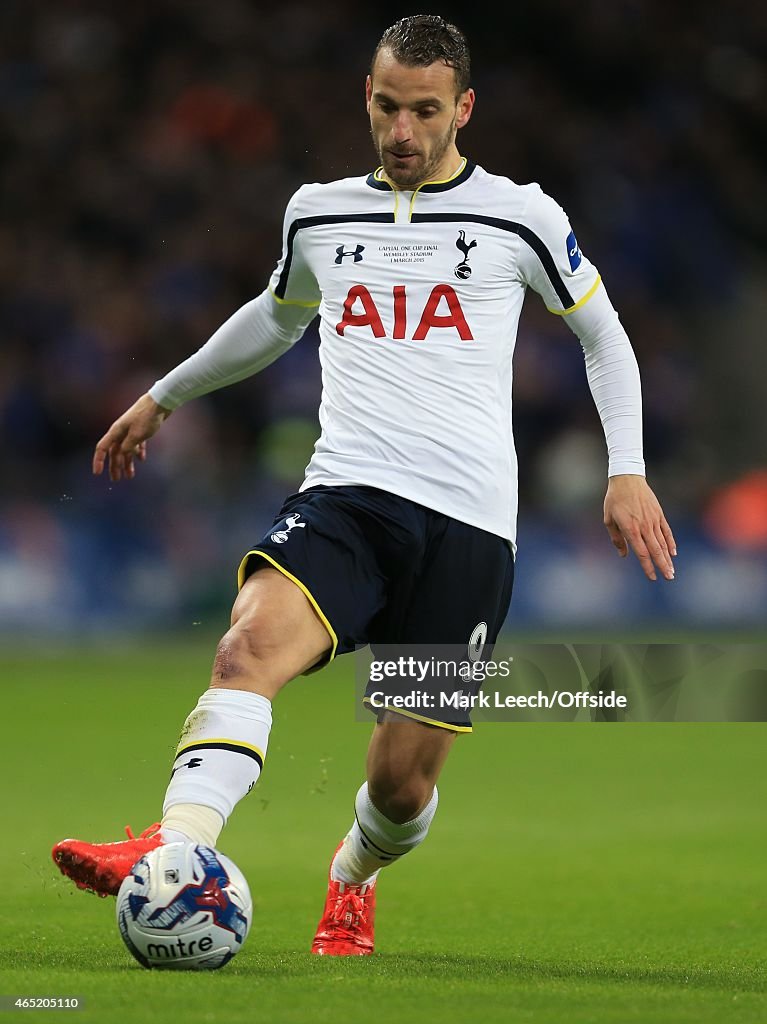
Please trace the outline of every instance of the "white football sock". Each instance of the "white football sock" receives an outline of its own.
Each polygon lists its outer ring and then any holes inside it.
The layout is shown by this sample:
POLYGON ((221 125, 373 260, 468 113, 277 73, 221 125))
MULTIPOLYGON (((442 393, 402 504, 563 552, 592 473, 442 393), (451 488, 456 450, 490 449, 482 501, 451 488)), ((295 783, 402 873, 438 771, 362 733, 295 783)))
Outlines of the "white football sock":
POLYGON ((212 687, 202 695, 196 707, 186 720, 175 756, 173 770, 163 805, 163 839, 167 842, 166 833, 180 833, 197 842, 213 845, 237 802, 254 787, 263 767, 272 721, 270 701, 261 695, 247 691, 212 687), (221 821, 205 813, 205 808, 216 813, 221 821))
POLYGON ((419 845, 425 838, 437 808, 438 794, 436 786, 429 802, 416 818, 401 824, 390 821, 370 801, 367 782, 358 791, 355 803, 355 821, 331 864, 331 876, 333 880, 357 884, 372 882, 381 868, 396 861, 419 845))
POLYGON ((199 804, 173 804, 162 817, 161 838, 164 843, 183 841, 190 841, 214 848, 225 822, 217 811, 199 804))

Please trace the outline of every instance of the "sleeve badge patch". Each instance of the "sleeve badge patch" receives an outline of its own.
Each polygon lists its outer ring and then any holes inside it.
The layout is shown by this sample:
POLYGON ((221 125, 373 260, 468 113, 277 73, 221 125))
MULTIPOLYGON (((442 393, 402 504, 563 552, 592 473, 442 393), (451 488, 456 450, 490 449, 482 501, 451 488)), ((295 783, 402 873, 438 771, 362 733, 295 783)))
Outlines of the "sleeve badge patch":
POLYGON ((579 266, 582 260, 582 254, 573 231, 571 231, 566 240, 567 253, 571 271, 574 272, 579 266))

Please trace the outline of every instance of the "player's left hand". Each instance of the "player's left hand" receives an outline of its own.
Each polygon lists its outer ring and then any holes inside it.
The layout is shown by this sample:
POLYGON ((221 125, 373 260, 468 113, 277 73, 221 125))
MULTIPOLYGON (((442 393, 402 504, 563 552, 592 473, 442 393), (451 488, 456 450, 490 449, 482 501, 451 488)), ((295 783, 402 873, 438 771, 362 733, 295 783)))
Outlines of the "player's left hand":
POLYGON ((647 577, 651 580, 656 580, 656 569, 668 580, 674 579, 674 569, 672 558, 677 552, 673 534, 657 498, 642 475, 619 475, 610 477, 604 504, 604 523, 614 545, 622 557, 626 557, 630 546, 636 555, 647 577))

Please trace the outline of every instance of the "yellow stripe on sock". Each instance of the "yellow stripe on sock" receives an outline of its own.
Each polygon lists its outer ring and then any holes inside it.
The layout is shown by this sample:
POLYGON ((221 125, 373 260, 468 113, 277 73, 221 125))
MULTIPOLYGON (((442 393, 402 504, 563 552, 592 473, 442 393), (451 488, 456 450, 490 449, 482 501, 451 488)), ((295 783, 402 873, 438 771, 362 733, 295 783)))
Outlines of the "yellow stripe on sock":
POLYGON ((260 756, 262 763, 265 759, 265 754, 261 749, 251 744, 245 742, 223 737, 201 737, 195 740, 185 743, 183 746, 179 746, 176 751, 176 758, 192 747, 198 747, 202 744, 207 743, 224 743, 250 750, 260 756))

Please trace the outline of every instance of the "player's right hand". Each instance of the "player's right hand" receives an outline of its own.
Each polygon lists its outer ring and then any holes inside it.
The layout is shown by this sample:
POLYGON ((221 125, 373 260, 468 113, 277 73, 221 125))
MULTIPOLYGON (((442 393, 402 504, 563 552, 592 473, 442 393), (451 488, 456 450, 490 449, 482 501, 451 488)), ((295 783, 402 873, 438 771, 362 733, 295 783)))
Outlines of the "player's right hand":
POLYGON ((96 445, 92 465, 93 475, 100 475, 108 461, 110 479, 116 482, 123 478, 132 479, 135 475, 135 458, 143 462, 146 458, 146 441, 156 433, 172 411, 157 404, 148 394, 144 394, 121 416, 116 420, 96 445))

